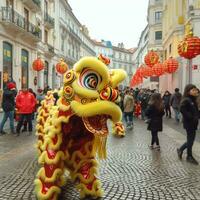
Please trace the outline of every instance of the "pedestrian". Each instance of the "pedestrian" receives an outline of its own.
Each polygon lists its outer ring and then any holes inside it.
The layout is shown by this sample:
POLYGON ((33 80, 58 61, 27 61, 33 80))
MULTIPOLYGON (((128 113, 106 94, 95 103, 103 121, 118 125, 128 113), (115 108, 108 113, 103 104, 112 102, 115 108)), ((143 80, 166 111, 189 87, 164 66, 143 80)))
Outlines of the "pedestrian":
POLYGON ((130 129, 134 128, 133 127, 133 119, 134 103, 134 99, 129 90, 126 90, 126 92, 124 98, 124 103, 123 101, 124 107, 124 116, 126 124, 126 127, 130 129))
POLYGON ((43 90, 39 88, 37 91, 36 100, 37 98, 37 108, 41 106, 42 99, 43 101, 45 97, 45 95, 43 94, 43 90))
POLYGON ((53 96, 55 100, 54 105, 56 105, 59 98, 58 91, 54 91, 53 94, 53 96))
POLYGON ((145 111, 148 105, 149 97, 149 96, 146 90, 143 90, 141 96, 140 94, 139 99, 141 107, 141 116, 142 120, 145 120, 145 111))
POLYGON ((170 104, 172 107, 174 111, 175 117, 176 122, 179 123, 180 121, 180 103, 182 98, 182 94, 179 92, 179 88, 175 88, 175 92, 172 96, 170 100, 170 104))
MULTIPOLYGON (((27 125, 28 123, 26 119, 23 124, 22 132, 26 132, 27 130, 27 125)), ((33 94, 33 95, 36 99, 36 94, 31 87, 30 89, 29 87, 28 91, 33 94)), ((34 120, 34 114, 36 110, 36 106, 35 105, 35 110, 32 112, 31 119, 34 120)))
POLYGON ((136 118, 140 118, 139 117, 141 114, 141 105, 139 101, 135 100, 134 109, 134 115, 136 118))
POLYGON ((171 117, 171 110, 170 105, 171 93, 169 91, 165 91, 165 92, 162 98, 163 100, 164 106, 166 117, 172 118, 171 117))
POLYGON ((196 100, 198 95, 198 91, 195 85, 191 84, 187 84, 189 85, 186 85, 184 92, 183 100, 181 101, 180 110, 182 114, 183 118, 183 126, 185 130, 186 128, 187 137, 187 141, 178 149, 177 150, 178 156, 181 160, 182 159, 182 155, 184 150, 187 148, 187 161, 193 164, 198 165, 198 163, 192 154, 192 147, 195 139, 197 127, 198 127, 199 114, 198 107, 196 100))
POLYGON ((21 128, 25 121, 26 120, 28 124, 28 128, 29 134, 30 135, 32 131, 32 114, 35 109, 36 103, 36 99, 32 93, 31 94, 25 86, 19 93, 16 98, 16 106, 20 114, 20 117, 17 126, 16 130, 17 134, 15 135, 19 136, 21 128))
POLYGON ((146 108, 145 114, 148 118, 148 125, 147 129, 151 131, 152 138, 151 142, 150 149, 153 149, 160 150, 159 138, 158 137, 158 132, 163 130, 163 122, 162 118, 164 114, 164 106, 162 102, 161 95, 158 93, 153 93, 150 98, 147 109, 146 108), (155 146, 153 145, 156 144, 155 146))
POLYGON ((9 117, 10 123, 11 134, 15 134, 14 125, 14 118, 15 104, 16 88, 16 84, 13 82, 8 82, 6 88, 4 88, 3 95, 2 103, 2 107, 4 112, 3 118, 0 125, 0 135, 6 134, 6 133, 3 129, 6 122, 9 117))

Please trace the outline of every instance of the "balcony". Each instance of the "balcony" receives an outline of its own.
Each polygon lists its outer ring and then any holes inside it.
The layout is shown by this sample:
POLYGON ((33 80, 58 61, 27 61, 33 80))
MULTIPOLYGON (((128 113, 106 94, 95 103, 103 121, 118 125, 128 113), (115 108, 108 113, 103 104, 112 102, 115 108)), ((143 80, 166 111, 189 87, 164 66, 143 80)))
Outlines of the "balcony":
POLYGON ((41 41, 41 29, 37 26, 28 21, 22 16, 14 10, 8 7, 2 7, 1 10, 0 14, 1 14, 0 18, 0 22, 5 28, 8 32, 16 36, 18 35, 22 37, 23 39, 27 39, 31 41, 32 42, 37 42, 41 41))
POLYGON ((34 12, 38 12, 41 11, 41 1, 39 0, 22 0, 22 1, 30 10, 34 12))
POLYGON ((55 55, 54 51, 54 47, 47 43, 45 45, 45 55, 48 57, 53 57, 55 55))
POLYGON ((68 25, 68 29, 71 34, 75 39, 81 43, 82 41, 80 37, 79 37, 77 33, 75 33, 75 31, 69 26, 68 25))
POLYGON ((45 27, 49 29, 54 28, 54 18, 53 18, 47 13, 45 13, 44 16, 44 23, 45 27))

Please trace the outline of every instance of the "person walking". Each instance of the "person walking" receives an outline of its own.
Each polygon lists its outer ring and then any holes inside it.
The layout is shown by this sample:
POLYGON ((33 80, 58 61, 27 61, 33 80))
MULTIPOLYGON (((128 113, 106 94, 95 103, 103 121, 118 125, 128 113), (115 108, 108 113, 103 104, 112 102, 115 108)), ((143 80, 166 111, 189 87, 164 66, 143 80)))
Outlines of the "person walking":
POLYGON ((171 93, 169 91, 165 91, 165 92, 162 98, 163 100, 164 106, 166 117, 172 118, 171 117, 171 110, 170 105, 171 93))
POLYGON ((179 92, 179 88, 175 88, 175 92, 172 96, 170 100, 170 104, 172 107, 174 111, 175 115, 175 119, 178 124, 180 121, 180 103, 182 98, 182 94, 179 92))
POLYGON ((15 97, 17 93, 16 92, 16 84, 14 82, 11 82, 7 83, 6 87, 3 92, 2 106, 4 113, 3 118, 0 125, 0 135, 6 134, 6 133, 3 129, 6 122, 9 117, 10 123, 10 127, 12 135, 13 134, 15 134, 14 125, 14 119, 15 101, 15 97))
POLYGON ((36 99, 33 94, 29 92, 27 88, 23 88, 22 91, 20 91, 16 98, 16 106, 20 114, 20 117, 17 126, 16 130, 17 134, 18 137, 20 133, 20 130, 25 121, 26 120, 28 124, 28 128, 29 134, 30 135, 32 131, 32 113, 34 112, 36 104, 36 99))
POLYGON ((198 95, 198 91, 195 85, 191 84, 187 84, 184 91, 183 101, 182 99, 180 107, 180 112, 182 113, 183 119, 183 126, 186 131, 187 135, 187 141, 179 148, 177 150, 178 155, 179 159, 182 159, 182 155, 184 150, 187 148, 187 161, 193 164, 198 165, 198 163, 192 154, 192 148, 195 138, 198 125, 199 114, 198 107, 196 100, 196 99, 198 95))
POLYGON ((146 90, 144 89, 139 97, 139 99, 141 107, 141 116, 142 120, 143 120, 147 119, 145 117, 145 111, 148 105, 149 97, 149 95, 148 95, 146 90))
POLYGON ((147 130, 150 130, 151 132, 152 138, 151 142, 150 149, 153 149, 160 150, 159 138, 158 137, 158 132, 163 130, 163 122, 162 118, 164 114, 164 106, 162 102, 161 95, 158 93, 153 93, 150 98, 147 109, 146 108, 145 114, 148 118, 148 125, 147 130), (153 145, 156 144, 156 146, 153 145))
POLYGON ((132 129, 133 127, 133 119, 134 103, 134 99, 129 90, 127 90, 124 97, 124 103, 123 101, 124 107, 124 116, 126 124, 126 127, 132 129))
MULTIPOLYGON (((26 119, 23 124, 22 132, 26 132, 27 130, 27 123, 28 123, 26 119)), ((31 89, 33 88, 29 88, 28 91, 33 94, 33 95, 36 99, 36 93, 31 89)), ((35 108, 33 112, 32 111, 32 115, 31 119, 34 120, 34 115, 36 114, 34 114, 36 111, 36 105, 35 108)))

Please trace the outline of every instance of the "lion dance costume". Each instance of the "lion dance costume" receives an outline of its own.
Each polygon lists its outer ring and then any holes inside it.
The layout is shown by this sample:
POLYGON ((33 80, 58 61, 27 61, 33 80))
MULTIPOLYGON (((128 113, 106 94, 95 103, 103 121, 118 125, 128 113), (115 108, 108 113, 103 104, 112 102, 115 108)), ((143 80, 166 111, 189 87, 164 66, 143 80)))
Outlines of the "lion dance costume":
POLYGON ((75 64, 72 70, 68 70, 64 76, 64 83, 62 91, 60 93, 60 97, 55 106, 52 93, 49 92, 39 108, 36 129, 38 137, 37 147, 39 154, 39 162, 42 166, 37 174, 35 185, 36 195, 39 200, 56 200, 61 190, 60 188, 65 185, 65 173, 67 170, 71 179, 75 182, 80 193, 80 198, 90 197, 97 198, 103 195, 101 184, 97 177, 97 172, 98 164, 95 158, 97 153, 100 159, 106 158, 106 141, 108 134, 107 119, 111 119, 118 129, 115 129, 121 131, 120 125, 121 115, 120 109, 115 103, 118 98, 118 94, 117 85, 126 78, 126 74, 122 69, 109 70, 104 59, 92 57, 84 57, 75 64))

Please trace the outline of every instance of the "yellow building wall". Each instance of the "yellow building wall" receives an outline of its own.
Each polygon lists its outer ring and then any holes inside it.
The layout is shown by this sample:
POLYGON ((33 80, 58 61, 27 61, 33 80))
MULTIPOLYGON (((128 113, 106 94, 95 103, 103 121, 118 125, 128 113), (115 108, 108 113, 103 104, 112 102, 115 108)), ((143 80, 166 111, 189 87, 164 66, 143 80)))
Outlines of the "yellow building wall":
POLYGON ((167 50, 167 54, 164 56, 167 56, 167 58, 171 56, 176 57, 178 57, 177 47, 179 42, 183 39, 184 35, 184 30, 181 35, 179 30, 179 32, 175 31, 182 26, 184 26, 186 13, 186 0, 165 0, 163 10, 163 47, 164 51, 167 50), (172 46, 171 53, 169 53, 169 49, 170 43, 172 46))

